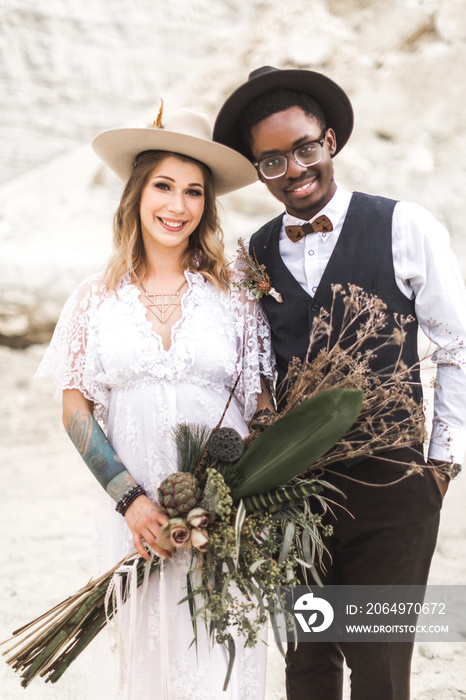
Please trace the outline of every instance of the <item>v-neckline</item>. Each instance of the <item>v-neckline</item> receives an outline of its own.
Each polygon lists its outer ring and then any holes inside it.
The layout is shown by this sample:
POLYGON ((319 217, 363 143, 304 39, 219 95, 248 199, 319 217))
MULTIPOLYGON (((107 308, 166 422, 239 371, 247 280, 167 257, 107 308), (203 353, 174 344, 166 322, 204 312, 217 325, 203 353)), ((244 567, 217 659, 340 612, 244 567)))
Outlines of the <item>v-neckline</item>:
POLYGON ((170 343, 168 348, 165 348, 162 337, 158 332, 154 330, 153 326, 147 314, 147 308, 140 298, 143 292, 137 285, 132 282, 130 283, 136 291, 136 301, 141 308, 142 317, 145 327, 150 333, 153 338, 158 342, 159 348, 163 353, 169 354, 174 346, 176 339, 176 332, 184 322, 185 318, 185 308, 187 299, 191 295, 193 287, 190 277, 191 271, 185 269, 184 274, 188 288, 182 296, 180 301, 181 317, 172 325, 170 332, 170 343))

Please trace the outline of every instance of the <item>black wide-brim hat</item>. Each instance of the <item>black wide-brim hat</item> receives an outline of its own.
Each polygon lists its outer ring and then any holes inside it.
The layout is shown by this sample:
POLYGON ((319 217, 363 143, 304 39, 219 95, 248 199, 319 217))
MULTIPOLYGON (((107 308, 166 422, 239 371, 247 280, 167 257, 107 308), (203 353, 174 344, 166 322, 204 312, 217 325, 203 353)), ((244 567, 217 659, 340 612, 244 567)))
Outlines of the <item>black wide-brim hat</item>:
POLYGON ((248 81, 235 90, 226 101, 220 110, 214 126, 213 140, 236 150, 246 157, 251 158, 247 146, 243 141, 239 127, 241 116, 246 107, 256 98, 266 93, 279 88, 305 93, 316 100, 324 113, 326 121, 326 126, 332 128, 335 133, 337 145, 335 156, 347 142, 353 129, 353 111, 350 100, 344 91, 337 84, 327 77, 319 73, 307 70, 295 69, 279 69, 269 66, 263 66, 250 73, 248 81))

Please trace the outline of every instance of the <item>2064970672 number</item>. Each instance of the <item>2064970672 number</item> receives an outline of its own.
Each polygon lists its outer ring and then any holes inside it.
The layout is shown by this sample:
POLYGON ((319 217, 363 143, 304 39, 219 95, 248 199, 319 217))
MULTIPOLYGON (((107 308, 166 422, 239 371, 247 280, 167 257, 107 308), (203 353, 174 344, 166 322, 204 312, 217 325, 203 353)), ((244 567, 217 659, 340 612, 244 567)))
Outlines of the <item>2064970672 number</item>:
POLYGON ((420 615, 421 613, 425 615, 445 614, 445 603, 441 602, 422 603, 418 602, 398 602, 394 603, 366 602, 366 615, 384 615, 393 614, 406 615, 413 614, 420 615))

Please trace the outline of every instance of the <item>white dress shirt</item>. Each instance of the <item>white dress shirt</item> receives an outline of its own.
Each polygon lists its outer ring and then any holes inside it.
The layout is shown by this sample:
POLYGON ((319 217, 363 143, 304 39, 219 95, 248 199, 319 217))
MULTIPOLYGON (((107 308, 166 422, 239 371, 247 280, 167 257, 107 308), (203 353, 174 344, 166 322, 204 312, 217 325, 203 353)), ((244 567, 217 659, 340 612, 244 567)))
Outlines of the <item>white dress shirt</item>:
MULTIPOLYGON (((395 277, 398 287, 407 298, 415 300, 415 312, 421 328, 438 347, 432 359, 437 363, 436 387, 434 394, 434 407, 433 424, 428 456, 433 459, 462 463, 466 447, 466 291, 457 261, 450 248, 448 232, 429 211, 418 205, 399 201, 394 208, 392 231, 392 247, 395 277)), ((304 221, 285 213, 280 234, 279 250, 285 264, 302 287, 312 296, 315 292, 340 235, 352 195, 338 186, 332 199, 311 221, 325 213, 333 224, 333 231, 313 233, 294 243, 286 236, 285 225, 303 225, 304 221)))

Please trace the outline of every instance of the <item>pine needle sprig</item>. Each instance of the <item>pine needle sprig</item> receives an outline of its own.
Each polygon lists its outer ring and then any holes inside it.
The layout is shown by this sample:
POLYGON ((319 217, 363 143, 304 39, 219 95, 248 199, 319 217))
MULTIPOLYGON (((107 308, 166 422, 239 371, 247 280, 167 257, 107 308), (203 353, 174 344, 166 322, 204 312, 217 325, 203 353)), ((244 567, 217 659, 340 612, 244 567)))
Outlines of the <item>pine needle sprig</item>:
POLYGON ((190 473, 194 473, 209 443, 211 435, 211 430, 204 425, 182 423, 177 425, 173 432, 174 439, 179 455, 179 471, 190 473))

